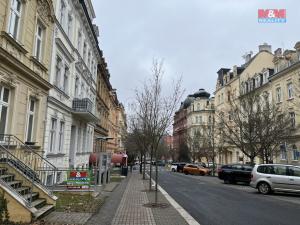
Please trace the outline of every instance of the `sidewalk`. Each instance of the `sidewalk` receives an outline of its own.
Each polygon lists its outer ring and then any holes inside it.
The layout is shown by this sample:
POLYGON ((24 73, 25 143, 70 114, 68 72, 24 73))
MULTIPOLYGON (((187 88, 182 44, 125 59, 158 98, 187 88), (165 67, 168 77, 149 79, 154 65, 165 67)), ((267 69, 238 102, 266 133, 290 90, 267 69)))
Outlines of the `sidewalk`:
POLYGON ((169 207, 163 208, 149 208, 144 206, 144 204, 154 201, 154 192, 146 192, 143 190, 147 189, 149 180, 146 181, 142 180, 142 176, 137 172, 139 171, 134 171, 131 175, 129 179, 128 184, 124 193, 121 201, 117 211, 112 222, 112 225, 171 225, 186 225, 188 224, 178 212, 159 191, 159 203, 167 203, 169 207))

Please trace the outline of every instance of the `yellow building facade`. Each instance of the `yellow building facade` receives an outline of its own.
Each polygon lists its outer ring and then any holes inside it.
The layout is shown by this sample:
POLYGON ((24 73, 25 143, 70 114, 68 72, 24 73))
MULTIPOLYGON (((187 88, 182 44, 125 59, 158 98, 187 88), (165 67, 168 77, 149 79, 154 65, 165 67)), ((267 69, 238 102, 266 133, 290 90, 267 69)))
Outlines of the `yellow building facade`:
POLYGON ((44 0, 36 0, 32 1, 22 0, 0 0, 0 23, 1 27, 0 42, 0 103, 1 107, 0 134, 14 134, 21 140, 29 144, 33 144, 38 147, 43 146, 46 109, 46 103, 49 89, 53 86, 49 82, 49 72, 51 56, 54 16, 52 1, 44 0))

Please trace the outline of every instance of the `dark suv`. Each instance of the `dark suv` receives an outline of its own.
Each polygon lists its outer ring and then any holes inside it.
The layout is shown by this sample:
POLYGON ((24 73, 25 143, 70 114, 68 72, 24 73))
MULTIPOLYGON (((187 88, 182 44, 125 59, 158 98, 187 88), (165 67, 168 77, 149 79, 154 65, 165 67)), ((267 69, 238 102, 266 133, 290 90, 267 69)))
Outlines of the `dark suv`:
POLYGON ((244 182, 249 184, 251 180, 251 174, 253 167, 249 165, 235 164, 230 164, 228 165, 223 165, 218 171, 218 175, 219 179, 224 180, 224 183, 229 183, 244 182))

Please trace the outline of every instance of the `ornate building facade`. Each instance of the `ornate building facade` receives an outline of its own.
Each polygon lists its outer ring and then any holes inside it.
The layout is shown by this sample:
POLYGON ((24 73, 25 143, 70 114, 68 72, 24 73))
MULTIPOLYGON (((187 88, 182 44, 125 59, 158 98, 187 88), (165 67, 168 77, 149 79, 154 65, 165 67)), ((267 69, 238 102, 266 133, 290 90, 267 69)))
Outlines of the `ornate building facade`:
POLYGON ((87 168, 90 154, 93 150, 94 125, 97 121, 95 104, 96 98, 97 66, 100 60, 101 54, 98 45, 98 27, 92 23, 95 16, 92 4, 90 0, 86 1, 78 0, 74 1, 60 0, 55 0, 55 26, 52 44, 52 62, 50 70, 50 82, 53 86, 48 97, 48 102, 45 143, 44 147, 45 151, 45 155, 52 163, 58 167, 67 168, 87 168))
MULTIPOLYGON (((27 144, 34 145, 36 149, 43 150, 44 140, 45 117, 46 113, 48 91, 53 87, 49 80, 51 67, 52 39, 55 17, 52 1, 44 0, 23 1, 19 0, 8 0, 6 1, 0 1, 0 23, 1 27, 0 42, 0 108, 1 112, 0 129, 0 134, 12 134, 27 144)), ((0 137, 3 141, 3 136, 0 137)))

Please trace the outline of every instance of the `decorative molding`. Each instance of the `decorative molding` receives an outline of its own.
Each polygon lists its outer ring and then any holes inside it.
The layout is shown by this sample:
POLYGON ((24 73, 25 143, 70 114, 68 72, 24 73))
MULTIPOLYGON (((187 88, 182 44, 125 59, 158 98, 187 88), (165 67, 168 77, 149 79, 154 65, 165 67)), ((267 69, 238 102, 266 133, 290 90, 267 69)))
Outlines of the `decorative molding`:
POLYGON ((67 59, 69 62, 70 63, 75 61, 75 59, 65 46, 64 44, 60 38, 55 38, 55 41, 61 52, 63 52, 63 53, 67 58, 67 59))
POLYGON ((28 53, 28 52, 24 47, 24 45, 20 43, 16 40, 8 33, 4 31, 2 31, 1 34, 2 38, 3 37, 9 42, 19 51, 23 53, 24 55, 28 53))
POLYGON ((34 63, 42 70, 45 72, 49 71, 48 70, 48 69, 43 63, 38 60, 33 56, 30 56, 30 60, 34 63))

